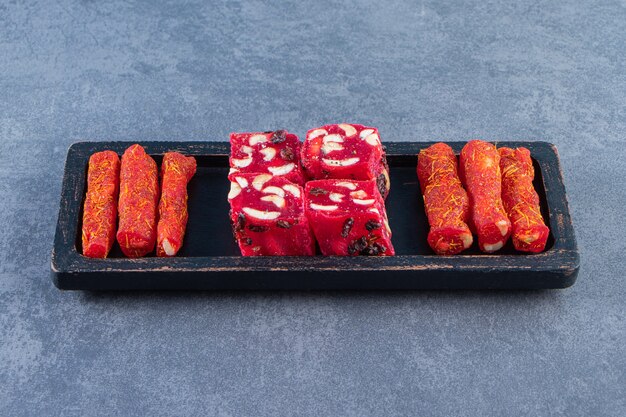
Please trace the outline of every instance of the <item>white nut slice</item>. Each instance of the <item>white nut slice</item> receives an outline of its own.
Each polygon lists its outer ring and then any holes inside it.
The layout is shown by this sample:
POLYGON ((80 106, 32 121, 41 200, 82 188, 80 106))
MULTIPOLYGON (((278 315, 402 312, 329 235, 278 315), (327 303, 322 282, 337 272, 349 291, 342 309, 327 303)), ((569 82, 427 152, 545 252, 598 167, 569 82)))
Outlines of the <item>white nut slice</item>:
POLYGON ((497 222, 496 223, 497 228, 498 227, 500 231, 502 236, 506 236, 506 235, 509 231, 509 229, 508 224, 506 220, 501 220, 497 222))
POLYGON ((166 237, 162 242, 162 246, 164 251, 167 256, 174 256, 176 253, 173 246, 166 237))
POLYGON ((231 185, 230 190, 228 195, 228 199, 230 200, 235 198, 236 197, 240 194, 242 190, 240 186, 235 182, 231 182, 231 185))
POLYGON ((232 164, 236 166, 234 167, 240 168, 244 168, 248 166, 252 163, 252 158, 250 157, 242 159, 231 159, 232 164))
POLYGON ((360 135, 359 135, 361 139, 364 139, 373 133, 374 133, 374 129, 366 129, 362 131, 361 131, 360 135))
POLYGON ((323 158, 322 159, 322 160, 326 165, 331 166, 340 166, 342 167, 354 165, 360 161, 360 157, 352 157, 354 158, 349 158, 341 160, 334 160, 323 158))
POLYGON ((324 155, 325 155, 331 152, 336 151, 343 150, 344 148, 340 143, 334 142, 326 142, 321 148, 322 151, 324 155))
POLYGON ((286 203, 284 198, 278 195, 270 194, 271 195, 264 196, 260 198, 260 200, 265 201, 271 202, 279 208, 284 208, 286 203))
POLYGON ((282 187, 284 190, 289 192, 296 197, 299 198, 301 195, 300 189, 296 186, 291 184, 287 184, 282 187))
POLYGON ((289 163, 287 164, 282 166, 276 167, 268 167, 268 170, 274 175, 281 176, 279 175, 284 175, 290 172, 295 168, 295 164, 293 163, 289 163))
POLYGON ((372 146, 377 146, 380 144, 380 140, 378 134, 374 133, 365 138, 365 141, 372 146))
POLYGON ((264 188, 262 192, 265 194, 274 194, 284 198, 285 194, 285 193, 283 189, 276 186, 269 186, 265 188, 264 188))
POLYGON ((484 244, 484 250, 487 252, 494 252, 502 248, 503 247, 503 243, 504 242, 500 241, 494 244, 484 244))
POLYGON ((252 186, 258 191, 262 191, 260 190, 262 189, 264 184, 272 178, 272 174, 259 174, 254 178, 252 182, 252 186))
POLYGON ((274 158, 276 154, 276 150, 274 148, 268 147, 269 148, 262 149, 259 151, 264 157, 263 156, 264 161, 270 161, 274 158))
POLYGON ((348 124, 340 124, 337 126, 343 130, 344 130, 346 137, 350 137, 356 134, 356 130, 352 125, 348 124))
POLYGON ((253 151, 253 148, 244 145, 244 146, 241 147, 241 150, 242 152, 248 154, 246 155, 251 155, 253 151))
POLYGON ((345 196, 339 193, 330 193, 329 198, 331 201, 339 203, 339 202, 343 202, 342 201, 345 196))
POLYGON ((338 134, 329 134, 331 135, 326 135, 323 139, 323 143, 335 142, 336 143, 343 143, 344 141, 344 139, 338 134))
POLYGON ((307 137, 310 139, 312 139, 322 135, 326 135, 329 133, 324 129, 317 129, 310 132, 307 137))
POLYGON ((466 234, 461 235, 461 241, 462 239, 464 249, 465 249, 469 248, 472 244, 473 242, 473 238, 471 234, 470 233, 466 233, 466 234))
POLYGON ((354 183, 345 181, 341 182, 338 182, 334 185, 347 188, 351 190, 355 190, 357 187, 354 183))
POLYGON ((239 172, 239 170, 235 168, 230 168, 228 175, 230 175, 234 173, 239 172))
POLYGON ((357 190, 359 191, 354 191, 350 193, 350 196, 354 198, 363 199, 364 199, 369 196, 368 195, 364 190, 357 190))
POLYGON ((529 234, 530 235, 521 236, 519 239, 525 243, 528 244, 530 244, 534 242, 539 239, 540 236, 538 232, 537 233, 529 234))
POLYGON ((369 211, 377 214, 380 214, 379 210, 376 208, 370 208, 369 211))
POLYGON ((338 206, 336 205, 321 205, 313 203, 311 203, 310 206, 311 209, 325 211, 333 211, 338 209, 338 206))
POLYGON ((353 199, 353 201, 355 204, 364 205, 370 205, 374 203, 375 201, 375 199, 365 199, 367 200, 359 199, 353 199))
POLYGON ((235 177, 236 182, 240 185, 241 188, 245 188, 248 186, 248 182, 245 178, 241 177, 235 177))
POLYGON ((245 213, 251 217, 258 219, 267 220, 273 220, 279 217, 281 213, 280 212, 270 211, 263 211, 257 210, 249 207, 245 207, 241 210, 245 213))
POLYGON ((259 143, 263 143, 267 142, 267 138, 266 135, 262 134, 256 134, 258 135, 254 135, 249 138, 249 143, 252 147, 253 146, 259 143))

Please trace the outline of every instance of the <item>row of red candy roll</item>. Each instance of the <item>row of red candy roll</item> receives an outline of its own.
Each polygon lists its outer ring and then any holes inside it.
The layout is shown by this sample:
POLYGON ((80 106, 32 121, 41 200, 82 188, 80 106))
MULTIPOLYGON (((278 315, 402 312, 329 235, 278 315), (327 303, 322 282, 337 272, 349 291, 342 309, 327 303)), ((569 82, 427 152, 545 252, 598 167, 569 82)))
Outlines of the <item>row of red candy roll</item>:
POLYGON ((157 256, 174 256, 182 245, 188 217, 187 208, 187 184, 195 173, 196 167, 195 159, 175 152, 169 152, 164 155, 161 171, 162 187, 159 200, 158 170, 155 162, 140 145, 133 145, 127 149, 120 160, 115 152, 105 151, 93 154, 89 161, 86 198, 84 207, 82 237, 83 254, 88 257, 105 258, 111 249, 116 238, 124 254, 129 257, 140 257, 152 252, 157 243, 157 256), (115 234, 116 218, 120 214, 117 235, 115 234))
POLYGON ((452 255, 470 247, 472 241, 470 227, 477 233, 479 247, 482 251, 490 253, 502 248, 512 233, 514 246, 518 251, 539 252, 545 248, 549 230, 545 225, 540 212, 538 196, 532 184, 534 173, 529 151, 523 147, 516 150, 506 148, 498 149, 491 143, 475 140, 467 143, 461 151, 459 172, 457 172, 457 160, 451 148, 447 144, 439 143, 419 152, 417 169, 430 227, 428 243, 437 254, 452 255), (468 190, 463 189, 463 183, 468 190))

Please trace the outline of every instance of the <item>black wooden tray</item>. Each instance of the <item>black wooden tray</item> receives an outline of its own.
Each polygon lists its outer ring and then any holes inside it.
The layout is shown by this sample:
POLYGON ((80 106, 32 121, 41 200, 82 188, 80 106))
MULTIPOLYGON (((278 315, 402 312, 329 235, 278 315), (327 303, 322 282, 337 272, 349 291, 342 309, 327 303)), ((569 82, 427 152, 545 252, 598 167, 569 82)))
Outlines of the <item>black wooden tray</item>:
MULTIPOLYGON (((160 165, 162 154, 168 151, 177 151, 197 157, 198 172, 189 185, 189 221, 184 246, 176 258, 158 258, 153 255, 138 259, 125 259, 116 243, 108 259, 92 259, 81 256, 81 223, 88 157, 94 152, 109 149, 121 154, 132 142, 82 142, 70 146, 66 162, 59 215, 52 257, 52 279, 59 289, 76 290, 193 289, 197 290, 232 289, 270 289, 293 290, 318 289, 540 289, 569 287, 575 282, 579 266, 579 256, 570 216, 557 152, 554 146, 545 142, 500 142, 497 146, 528 147, 533 155, 536 171, 535 186, 541 200, 542 213, 552 231, 545 252, 538 254, 521 254, 513 249, 511 242, 496 254, 482 254, 475 245, 462 254, 451 257, 441 257, 434 254, 426 242, 428 227, 416 173, 417 153, 433 142, 386 142, 392 187, 387 202, 388 217, 393 233, 392 239, 397 255, 392 257, 242 257, 233 238, 228 216, 229 207, 226 197, 230 186, 227 179, 229 144, 224 142, 140 142, 160 165)), ((466 142, 449 142, 457 154, 466 142)))

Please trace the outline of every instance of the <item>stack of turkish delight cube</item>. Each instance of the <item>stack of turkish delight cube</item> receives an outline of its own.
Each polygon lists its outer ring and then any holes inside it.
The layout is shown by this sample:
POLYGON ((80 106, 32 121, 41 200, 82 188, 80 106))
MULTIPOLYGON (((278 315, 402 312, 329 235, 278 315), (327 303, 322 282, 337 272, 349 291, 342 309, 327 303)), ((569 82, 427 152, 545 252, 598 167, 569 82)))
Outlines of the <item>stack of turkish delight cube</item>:
POLYGON ((389 171, 383 146, 377 129, 356 124, 332 124, 309 130, 303 143, 293 134, 283 130, 254 133, 233 133, 230 137, 231 149, 229 178, 231 185, 228 197, 231 206, 230 217, 235 238, 244 256, 274 255, 311 256, 316 254, 316 241, 322 255, 354 256, 359 255, 395 255, 384 201, 390 189, 389 171))

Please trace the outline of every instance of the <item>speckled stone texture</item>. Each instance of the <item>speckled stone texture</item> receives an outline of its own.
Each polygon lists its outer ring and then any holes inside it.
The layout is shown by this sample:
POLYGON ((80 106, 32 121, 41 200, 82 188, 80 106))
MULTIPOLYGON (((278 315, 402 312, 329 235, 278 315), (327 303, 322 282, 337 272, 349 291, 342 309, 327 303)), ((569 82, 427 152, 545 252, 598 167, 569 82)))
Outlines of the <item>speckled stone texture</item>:
POLYGON ((73 2, 64 1, 36 3, 0 2, 0 406, 1 416, 110 416, 273 415, 360 416, 431 415, 626 416, 626 281, 624 275, 626 178, 626 3, 622 1, 396 1, 244 2, 73 2), (278 293, 170 293, 99 294, 57 291, 48 274, 66 148, 75 140, 226 140, 230 131, 287 128, 301 134, 311 127, 341 120, 378 126, 384 140, 548 140, 558 145, 581 254, 581 272, 574 288, 540 292, 278 293))

